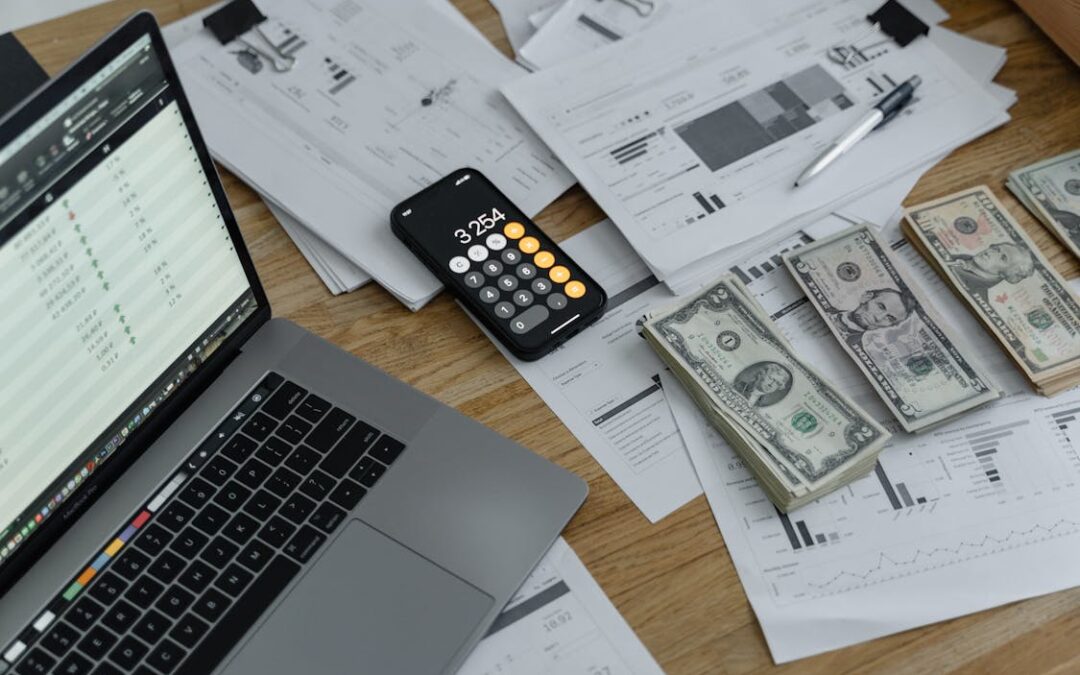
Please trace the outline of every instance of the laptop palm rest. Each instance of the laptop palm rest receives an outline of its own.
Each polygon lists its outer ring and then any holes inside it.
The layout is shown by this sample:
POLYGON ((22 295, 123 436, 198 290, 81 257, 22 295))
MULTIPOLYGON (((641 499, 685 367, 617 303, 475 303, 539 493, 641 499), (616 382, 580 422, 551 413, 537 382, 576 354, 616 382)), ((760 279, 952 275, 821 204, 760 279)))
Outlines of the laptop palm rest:
POLYGON ((352 520, 323 556, 257 630, 224 671, 228 673, 427 673, 440 673, 488 611, 494 599, 359 520, 352 520))

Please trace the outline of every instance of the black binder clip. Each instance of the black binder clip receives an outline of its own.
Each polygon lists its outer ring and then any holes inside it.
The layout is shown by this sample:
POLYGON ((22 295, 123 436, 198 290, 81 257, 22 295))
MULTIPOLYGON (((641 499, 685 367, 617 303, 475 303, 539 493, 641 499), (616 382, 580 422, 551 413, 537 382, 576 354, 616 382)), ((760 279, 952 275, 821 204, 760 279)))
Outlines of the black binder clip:
POLYGON ((236 41, 244 46, 249 55, 248 63, 244 66, 255 72, 260 66, 259 57, 267 61, 276 72, 286 72, 292 69, 296 62, 296 57, 269 39, 260 26, 267 18, 251 0, 233 0, 220 9, 206 17, 203 23, 223 45, 236 41), (252 30, 266 47, 260 47, 244 36, 252 30))
POLYGON ((901 47, 905 47, 917 38, 929 34, 929 26, 897 0, 888 0, 885 4, 867 16, 867 20, 871 25, 867 30, 849 43, 831 47, 827 51, 828 58, 842 66, 851 66, 867 62, 876 48, 891 40, 901 47), (876 41, 872 41, 874 36, 886 36, 876 41))

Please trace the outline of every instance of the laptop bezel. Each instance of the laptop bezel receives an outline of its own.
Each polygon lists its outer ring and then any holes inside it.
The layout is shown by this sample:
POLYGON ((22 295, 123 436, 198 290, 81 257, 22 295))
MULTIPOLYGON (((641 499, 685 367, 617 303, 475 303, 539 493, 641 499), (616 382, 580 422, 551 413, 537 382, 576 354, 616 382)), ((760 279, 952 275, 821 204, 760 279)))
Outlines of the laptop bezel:
POLYGON ((31 537, 0 565, 0 598, 31 567, 146 450, 221 373, 247 340, 271 318, 271 308, 229 203, 224 188, 188 101, 156 20, 152 13, 143 10, 129 18, 51 80, 44 84, 14 109, 0 119, 0 148, 5 147, 27 128, 144 35, 150 34, 152 47, 161 65, 192 140, 203 169, 210 178, 210 187, 245 273, 257 305, 256 311, 242 323, 191 377, 177 393, 165 401, 155 414, 126 440, 123 451, 103 463, 84 482, 78 493, 57 512, 43 521, 31 537))

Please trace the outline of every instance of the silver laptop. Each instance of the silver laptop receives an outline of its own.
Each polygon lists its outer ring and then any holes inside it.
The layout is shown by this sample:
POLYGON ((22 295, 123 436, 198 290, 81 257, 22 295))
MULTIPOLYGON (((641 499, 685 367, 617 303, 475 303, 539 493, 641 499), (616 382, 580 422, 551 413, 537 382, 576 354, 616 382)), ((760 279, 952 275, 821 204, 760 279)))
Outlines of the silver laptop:
POLYGON ((0 555, 0 673, 435 673, 455 671, 585 498, 586 485, 578 478, 285 320, 271 319, 272 313, 152 16, 137 15, 0 122, 0 555))

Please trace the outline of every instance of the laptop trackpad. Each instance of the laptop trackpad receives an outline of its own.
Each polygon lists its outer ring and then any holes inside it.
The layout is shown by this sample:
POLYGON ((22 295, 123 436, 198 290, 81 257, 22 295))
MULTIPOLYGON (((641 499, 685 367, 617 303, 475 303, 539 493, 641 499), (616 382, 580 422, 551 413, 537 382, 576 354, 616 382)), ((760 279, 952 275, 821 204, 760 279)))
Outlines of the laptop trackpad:
POLYGON ((352 520, 326 553, 265 622, 226 669, 227 673, 440 673, 487 612, 494 599, 359 520, 352 520))

